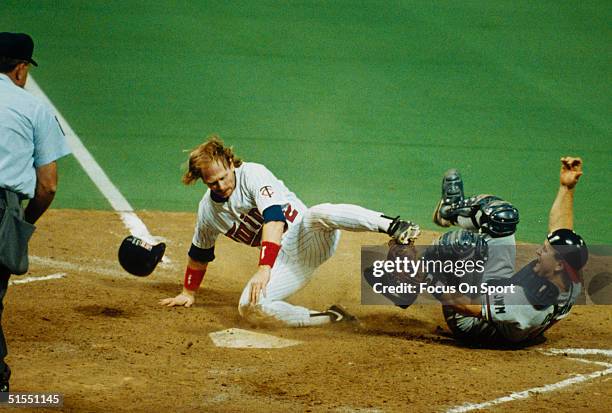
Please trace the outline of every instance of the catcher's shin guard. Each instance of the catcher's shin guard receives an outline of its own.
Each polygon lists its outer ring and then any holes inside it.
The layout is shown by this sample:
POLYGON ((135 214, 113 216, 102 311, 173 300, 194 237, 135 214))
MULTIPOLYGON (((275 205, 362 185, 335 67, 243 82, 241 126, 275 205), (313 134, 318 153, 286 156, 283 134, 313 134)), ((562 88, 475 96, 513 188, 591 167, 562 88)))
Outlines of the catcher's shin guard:
POLYGON ((476 195, 464 200, 445 209, 440 209, 440 215, 445 219, 456 224, 459 217, 469 218, 476 229, 478 229, 494 238, 508 236, 514 234, 519 221, 519 212, 512 204, 498 197, 490 195, 476 195))
POLYGON ((494 237, 501 237, 514 234, 516 227, 519 222, 519 214, 517 209, 510 203, 492 195, 478 195, 465 199, 463 181, 461 175, 457 169, 450 169, 444 173, 441 188, 441 198, 433 214, 433 222, 443 227, 448 227, 457 223, 459 217, 469 218, 475 228, 494 237))
POLYGON ((508 236, 514 234, 519 221, 519 211, 509 202, 505 201, 498 197, 487 195, 477 195, 463 202, 467 205, 463 209, 465 214, 467 208, 470 208, 469 216, 474 226, 480 229, 494 238, 508 236))
POLYGON ((483 201, 478 201, 480 208, 472 218, 472 222, 478 222, 482 230, 490 235, 494 238, 499 237, 510 236, 516 232, 516 228, 519 222, 519 211, 511 203, 496 197, 485 197, 483 201))

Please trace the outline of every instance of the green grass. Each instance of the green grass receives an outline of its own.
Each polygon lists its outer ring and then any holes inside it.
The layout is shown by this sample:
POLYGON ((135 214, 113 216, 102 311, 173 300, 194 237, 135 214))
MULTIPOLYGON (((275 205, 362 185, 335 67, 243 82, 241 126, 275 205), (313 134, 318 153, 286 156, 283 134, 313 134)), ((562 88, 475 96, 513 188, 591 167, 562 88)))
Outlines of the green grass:
MULTIPOLYGON (((414 219, 428 227, 443 171, 452 166, 462 169, 468 192, 493 192, 514 202, 522 212, 518 239, 540 242, 546 232, 547 214, 556 192, 559 156, 566 154, 580 154, 585 160, 585 175, 576 192, 576 227, 590 243, 610 243, 611 224, 608 219, 611 142, 611 2, 597 1, 563 4, 556 2, 423 1, 243 2, 171 2, 33 1, 26 4, 12 0, 3 2, 0 23, 2 30, 31 32, 36 41, 35 55, 41 66, 31 72, 117 186, 136 209, 194 211, 204 187, 186 188, 180 184, 181 166, 187 158, 184 150, 194 147, 208 134, 216 131, 248 159, 265 164, 307 203, 349 202, 414 219)), ((62 184, 55 207, 110 208, 72 160, 61 163, 62 184)))

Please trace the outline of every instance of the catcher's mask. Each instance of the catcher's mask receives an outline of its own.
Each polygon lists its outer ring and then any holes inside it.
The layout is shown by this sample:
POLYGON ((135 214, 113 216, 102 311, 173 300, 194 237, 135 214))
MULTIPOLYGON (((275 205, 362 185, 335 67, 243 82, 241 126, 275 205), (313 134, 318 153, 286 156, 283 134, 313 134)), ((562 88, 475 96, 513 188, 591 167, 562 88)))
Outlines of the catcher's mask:
POLYGON ((134 275, 143 277, 151 274, 159 262, 162 260, 166 247, 165 243, 160 243, 156 245, 152 245, 137 237, 130 235, 125 238, 121 244, 118 253, 118 258, 121 265, 126 271, 134 275))

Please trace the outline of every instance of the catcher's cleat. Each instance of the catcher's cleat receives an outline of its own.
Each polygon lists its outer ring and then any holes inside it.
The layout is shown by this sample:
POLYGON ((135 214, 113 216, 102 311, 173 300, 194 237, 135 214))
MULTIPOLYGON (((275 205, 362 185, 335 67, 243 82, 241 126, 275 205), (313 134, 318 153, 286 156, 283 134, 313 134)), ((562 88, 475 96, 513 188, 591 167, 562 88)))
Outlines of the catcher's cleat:
POLYGON ((387 232, 398 244, 408 245, 413 243, 420 234, 420 226, 412 222, 399 219, 397 216, 391 223, 387 232))
POLYGON ((450 169, 444 173, 441 188, 441 198, 437 205, 433 215, 433 222, 442 227, 449 227, 452 225, 450 212, 453 205, 457 205, 464 200, 463 183, 460 173, 457 169, 450 169))
POLYGON ((338 305, 333 305, 327 309, 324 314, 329 316, 332 322, 336 323, 341 322, 353 323, 358 321, 356 317, 347 312, 342 306, 338 305))

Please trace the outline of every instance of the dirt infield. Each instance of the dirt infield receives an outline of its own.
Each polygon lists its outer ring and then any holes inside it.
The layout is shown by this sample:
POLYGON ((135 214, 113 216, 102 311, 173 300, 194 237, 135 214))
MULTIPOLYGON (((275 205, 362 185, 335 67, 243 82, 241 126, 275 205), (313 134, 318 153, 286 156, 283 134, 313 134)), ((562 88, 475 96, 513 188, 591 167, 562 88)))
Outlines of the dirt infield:
MULTIPOLYGON (((612 349, 612 306, 576 306, 568 318, 548 331, 546 343, 520 350, 478 349, 463 347, 450 337, 438 306, 420 305, 404 310, 393 307, 360 305, 359 248, 361 244, 378 244, 386 241, 384 235, 344 233, 337 255, 320 269, 312 282, 289 301, 321 309, 335 303, 342 304, 360 318, 361 324, 298 329, 257 329, 257 331, 304 342, 299 345, 282 349, 227 349, 215 347, 207 334, 234 327, 253 329, 238 318, 237 303, 243 287, 256 268, 256 251, 223 238, 218 241, 216 261, 211 265, 194 309, 161 308, 156 301, 178 293, 195 218, 194 214, 140 212, 151 233, 167 237, 170 262, 162 264, 153 275, 143 279, 127 275, 116 262, 116 249, 127 232, 115 213, 60 210, 51 210, 44 216, 32 241, 30 276, 64 274, 63 278, 10 286, 5 303, 4 323, 13 375, 12 392, 56 392, 64 394, 64 411, 165 411, 169 412, 208 411, 418 412, 444 411, 466 403, 482 403, 525 390, 549 385, 604 369, 601 365, 576 361, 569 355, 549 356, 540 349, 561 348, 612 349)), ((612 404, 612 376, 604 376, 547 393, 529 394, 527 398, 494 406, 486 411, 607 411, 612 404)), ((590 361, 609 362, 602 356, 588 356, 590 361)))

